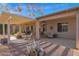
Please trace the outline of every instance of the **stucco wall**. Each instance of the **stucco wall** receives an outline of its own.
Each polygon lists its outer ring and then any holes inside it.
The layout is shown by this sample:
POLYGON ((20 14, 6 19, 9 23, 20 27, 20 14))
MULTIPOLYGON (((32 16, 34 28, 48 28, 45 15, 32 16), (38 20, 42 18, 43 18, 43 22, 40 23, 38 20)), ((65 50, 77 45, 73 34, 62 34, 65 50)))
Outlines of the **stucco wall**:
MULTIPOLYGON (((75 17, 67 17, 63 18, 60 18, 52 20, 45 21, 47 22, 47 33, 53 33, 51 34, 56 33, 58 34, 58 37, 67 38, 75 39, 76 37, 76 22, 75 17), (57 23, 62 23, 63 22, 67 22, 68 24, 68 32, 57 32, 57 23), (50 28, 52 25, 53 29, 51 31, 50 28)), ((42 27, 41 26, 41 28, 42 28, 42 27)))

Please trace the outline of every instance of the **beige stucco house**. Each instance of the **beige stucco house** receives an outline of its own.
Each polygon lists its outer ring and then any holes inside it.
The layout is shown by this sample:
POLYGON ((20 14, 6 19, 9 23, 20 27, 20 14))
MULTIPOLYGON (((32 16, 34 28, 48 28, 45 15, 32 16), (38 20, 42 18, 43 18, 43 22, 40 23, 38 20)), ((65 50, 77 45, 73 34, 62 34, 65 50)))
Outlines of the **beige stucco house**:
MULTIPOLYGON (((38 20, 40 24, 39 27, 42 32, 44 32, 49 35, 52 34, 57 34, 58 37, 63 38, 67 38, 71 39, 76 40, 76 48, 78 48, 79 50, 79 7, 74 7, 76 8, 73 8, 59 12, 51 14, 37 18, 37 20, 38 20)), ((40 37, 39 33, 38 36, 40 37)))
POLYGON ((77 9, 78 8, 75 8, 71 9, 64 11, 56 13, 50 15, 44 16, 39 18, 39 20, 41 24, 40 25, 42 26, 40 26, 43 31, 44 28, 42 27, 46 26, 45 29, 47 30, 44 30, 48 33, 50 33, 54 34, 54 33, 58 34, 58 37, 65 38, 75 39, 76 37, 76 13, 78 12, 77 9), (44 24, 45 24, 45 25, 44 26, 44 24))
MULTIPOLYGON (((0 16, 0 24, 3 24, 3 30, 4 28, 4 24, 8 24, 8 22, 6 21, 9 21, 5 19, 8 19, 9 16, 12 15, 12 19, 14 19, 10 21, 10 24, 14 25, 17 24, 19 25, 19 31, 23 32, 21 31, 23 30, 27 30, 25 29, 28 25, 30 29, 31 25, 33 28, 34 33, 35 31, 35 35, 36 39, 40 39, 41 35, 40 33, 43 32, 45 34, 50 36, 51 34, 53 37, 53 34, 57 34, 57 37, 61 38, 65 38, 72 39, 76 41, 76 48, 78 48, 79 50, 79 7, 74 7, 76 8, 73 8, 59 12, 51 14, 37 18, 34 20, 32 20, 28 18, 20 16, 13 15, 11 14, 7 14, 5 13, 0 16)), ((5 30, 4 29, 2 33, 3 33, 4 36, 5 34, 5 30)))

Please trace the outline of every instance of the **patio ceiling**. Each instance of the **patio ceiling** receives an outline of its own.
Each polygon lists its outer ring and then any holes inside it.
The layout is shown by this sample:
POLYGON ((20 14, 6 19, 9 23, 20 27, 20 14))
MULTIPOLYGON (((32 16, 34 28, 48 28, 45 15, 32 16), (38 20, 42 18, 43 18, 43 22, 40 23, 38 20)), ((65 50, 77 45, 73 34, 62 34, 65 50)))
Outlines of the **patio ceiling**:
POLYGON ((24 17, 12 14, 6 13, 2 13, 0 16, 0 23, 3 24, 8 24, 8 20, 11 15, 12 19, 10 20, 10 24, 22 24, 26 23, 26 24, 31 21, 33 20, 25 17, 24 17))

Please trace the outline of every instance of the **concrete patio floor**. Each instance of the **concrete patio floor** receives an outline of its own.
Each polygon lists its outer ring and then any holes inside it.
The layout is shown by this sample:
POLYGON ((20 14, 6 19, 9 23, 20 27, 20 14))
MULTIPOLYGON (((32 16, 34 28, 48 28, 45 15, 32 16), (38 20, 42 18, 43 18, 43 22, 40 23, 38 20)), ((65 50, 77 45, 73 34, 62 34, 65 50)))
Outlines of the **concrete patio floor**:
MULTIPOLYGON (((70 48, 57 44, 56 43, 51 41, 51 39, 49 40, 45 39, 47 40, 44 39, 43 40, 39 40, 40 44, 40 47, 43 48, 44 52, 45 50, 46 55, 44 56, 48 55, 46 56, 76 56, 74 55, 79 56, 79 50, 78 50, 71 48, 70 48)), ((22 42, 24 43, 13 43, 9 45, 0 45, 0 56, 27 56, 27 49, 26 51, 27 41, 26 43, 22 42)), ((21 40, 20 39, 20 41, 21 41, 21 40)))
POLYGON ((46 40, 52 42, 52 43, 64 46, 68 48, 75 48, 76 47, 75 43, 76 45, 76 40, 75 39, 71 39, 59 38, 41 38, 41 40, 46 40))

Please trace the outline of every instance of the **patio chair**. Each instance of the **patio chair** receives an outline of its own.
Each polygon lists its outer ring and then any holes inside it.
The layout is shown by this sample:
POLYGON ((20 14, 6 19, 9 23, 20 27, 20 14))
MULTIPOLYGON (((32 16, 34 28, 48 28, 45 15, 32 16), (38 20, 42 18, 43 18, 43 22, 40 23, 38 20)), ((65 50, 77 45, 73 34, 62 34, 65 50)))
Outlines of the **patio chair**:
POLYGON ((22 37, 22 36, 21 32, 17 32, 15 35, 17 39, 21 39, 22 37))
POLYGON ((58 34, 54 33, 48 33, 47 36, 49 38, 57 38, 58 36, 58 34))
POLYGON ((49 33, 46 35, 50 38, 54 37, 53 36, 53 34, 49 33))
POLYGON ((26 34, 22 35, 22 36, 25 40, 30 39, 32 39, 32 33, 28 35, 26 34))
POLYGON ((47 36, 45 37, 52 38, 53 37, 53 33, 49 32, 48 32, 43 33, 47 36))

